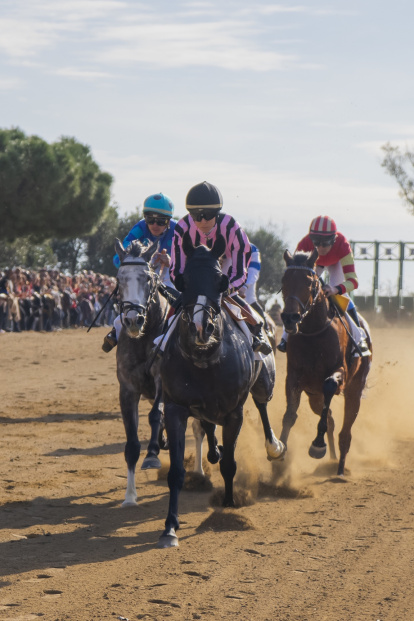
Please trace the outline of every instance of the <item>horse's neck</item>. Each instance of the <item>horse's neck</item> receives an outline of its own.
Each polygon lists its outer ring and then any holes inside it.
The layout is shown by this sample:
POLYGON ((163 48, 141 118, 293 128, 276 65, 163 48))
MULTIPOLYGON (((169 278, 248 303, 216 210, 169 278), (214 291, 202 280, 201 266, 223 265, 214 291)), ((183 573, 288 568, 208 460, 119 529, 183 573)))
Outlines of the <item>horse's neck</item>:
POLYGON ((159 329, 160 325, 164 320, 168 311, 167 308, 167 303, 163 304, 160 297, 157 292, 149 304, 147 312, 147 317, 146 324, 147 330, 155 329, 159 329))
POLYGON ((316 332, 323 329, 329 320, 328 313, 329 308, 328 303, 324 295, 321 293, 319 298, 304 319, 302 323, 300 331, 304 333, 311 333, 316 332))

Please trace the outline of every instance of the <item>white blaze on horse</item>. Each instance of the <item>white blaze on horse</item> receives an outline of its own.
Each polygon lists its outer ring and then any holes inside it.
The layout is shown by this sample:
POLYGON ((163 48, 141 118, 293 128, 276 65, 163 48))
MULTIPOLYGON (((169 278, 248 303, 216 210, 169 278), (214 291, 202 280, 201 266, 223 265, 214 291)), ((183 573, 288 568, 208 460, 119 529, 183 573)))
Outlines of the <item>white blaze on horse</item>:
POLYGON ((183 249, 188 258, 184 272, 175 282, 176 286, 182 293, 182 311, 177 317, 177 326, 168 339, 160 367, 163 386, 164 404, 164 416, 170 454, 170 470, 168 476, 170 495, 169 509, 159 547, 170 547, 179 545, 176 532, 179 527, 178 514, 178 497, 184 481, 185 471, 183 464, 185 447, 185 435, 188 417, 196 418, 208 441, 208 459, 210 463, 219 463, 225 486, 224 506, 234 506, 233 481, 236 471, 234 455, 237 440, 243 420, 243 407, 250 391, 261 416, 266 438, 280 458, 284 451, 284 445, 276 439, 269 424, 267 413, 267 403, 272 396, 275 378, 274 356, 265 356, 270 362, 256 360, 249 336, 235 325, 234 320, 221 308, 222 294, 228 289, 228 278, 220 271, 219 258, 224 251, 225 242, 223 237, 219 236, 211 250, 203 246, 193 247, 189 234, 184 234, 183 249), (218 445, 215 435, 216 424, 222 426, 222 446, 218 445))

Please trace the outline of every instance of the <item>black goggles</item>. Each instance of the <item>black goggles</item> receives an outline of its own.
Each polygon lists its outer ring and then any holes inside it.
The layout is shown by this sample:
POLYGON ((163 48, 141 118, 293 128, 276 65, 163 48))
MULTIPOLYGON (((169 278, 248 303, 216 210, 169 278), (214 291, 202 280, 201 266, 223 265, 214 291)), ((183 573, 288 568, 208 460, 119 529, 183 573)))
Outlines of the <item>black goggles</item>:
POLYGON ((164 226, 168 225, 170 218, 166 217, 150 215, 145 215, 145 222, 150 225, 156 224, 159 226, 164 226))
POLYGON ((335 240, 335 236, 331 236, 333 237, 324 238, 316 237, 311 237, 311 240, 315 248, 320 247, 328 247, 333 245, 335 240))
POLYGON ((213 219, 214 218, 218 215, 219 209, 212 208, 208 208, 204 209, 200 208, 201 209, 192 209, 190 210, 190 214, 195 221, 200 222, 204 219, 204 220, 208 221, 213 219))

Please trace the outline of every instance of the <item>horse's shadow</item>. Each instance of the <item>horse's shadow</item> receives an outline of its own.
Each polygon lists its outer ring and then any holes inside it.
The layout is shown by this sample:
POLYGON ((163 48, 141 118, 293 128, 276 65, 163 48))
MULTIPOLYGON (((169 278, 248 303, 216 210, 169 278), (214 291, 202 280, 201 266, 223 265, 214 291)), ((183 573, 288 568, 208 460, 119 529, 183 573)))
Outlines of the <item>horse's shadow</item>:
MULTIPOLYGON (((168 490, 162 481, 153 481, 152 485, 158 487, 160 491, 140 497, 138 506, 122 508, 119 502, 112 500, 101 502, 107 496, 120 491, 116 488, 86 496, 69 496, 57 498, 38 497, 29 500, 6 503, 1 507, 2 521, 2 529, 11 531, 11 540, 0 543, 0 555, 3 560, 0 570, 0 576, 16 575, 35 570, 43 571, 53 567, 100 563, 144 553, 155 548, 158 540, 160 526, 159 522, 165 515, 168 504, 168 490), (54 533, 54 528, 64 523, 73 526, 72 532, 54 533), (153 526, 136 534, 136 527, 145 523, 153 526), (82 501, 87 498, 91 499, 87 502, 82 501), (125 534, 119 535, 125 528, 125 534)), ((183 502, 184 513, 189 515, 194 513, 194 494, 187 494, 183 502)), ((209 504, 207 495, 201 495, 196 499, 197 511, 207 511, 209 504)), ((182 524, 183 535, 187 537, 186 531, 191 529, 184 520, 182 524)))

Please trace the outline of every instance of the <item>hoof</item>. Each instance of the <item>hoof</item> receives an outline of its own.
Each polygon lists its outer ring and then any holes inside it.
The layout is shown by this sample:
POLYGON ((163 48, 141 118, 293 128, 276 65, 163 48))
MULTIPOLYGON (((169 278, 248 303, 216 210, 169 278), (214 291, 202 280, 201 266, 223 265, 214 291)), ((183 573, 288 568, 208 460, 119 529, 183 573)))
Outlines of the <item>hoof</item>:
POLYGON ((281 459, 283 458, 286 451, 286 447, 281 441, 277 439, 272 431, 272 441, 266 440, 265 446, 267 453, 267 458, 269 461, 281 459))
POLYGON ((131 500, 129 499, 127 500, 128 499, 124 500, 121 506, 122 508, 136 506, 138 505, 137 500, 131 500))
POLYGON ((315 459, 319 459, 323 458, 326 454, 326 445, 325 445, 321 447, 316 446, 312 443, 309 449, 309 456, 315 459))
POLYGON ((141 470, 154 469, 160 469, 162 464, 161 463, 161 462, 157 456, 147 456, 143 461, 141 468, 141 470))
POLYGON ((176 535, 174 529, 170 529, 169 531, 165 531, 161 536, 158 542, 157 547, 158 548, 164 548, 179 547, 178 538, 176 535))

